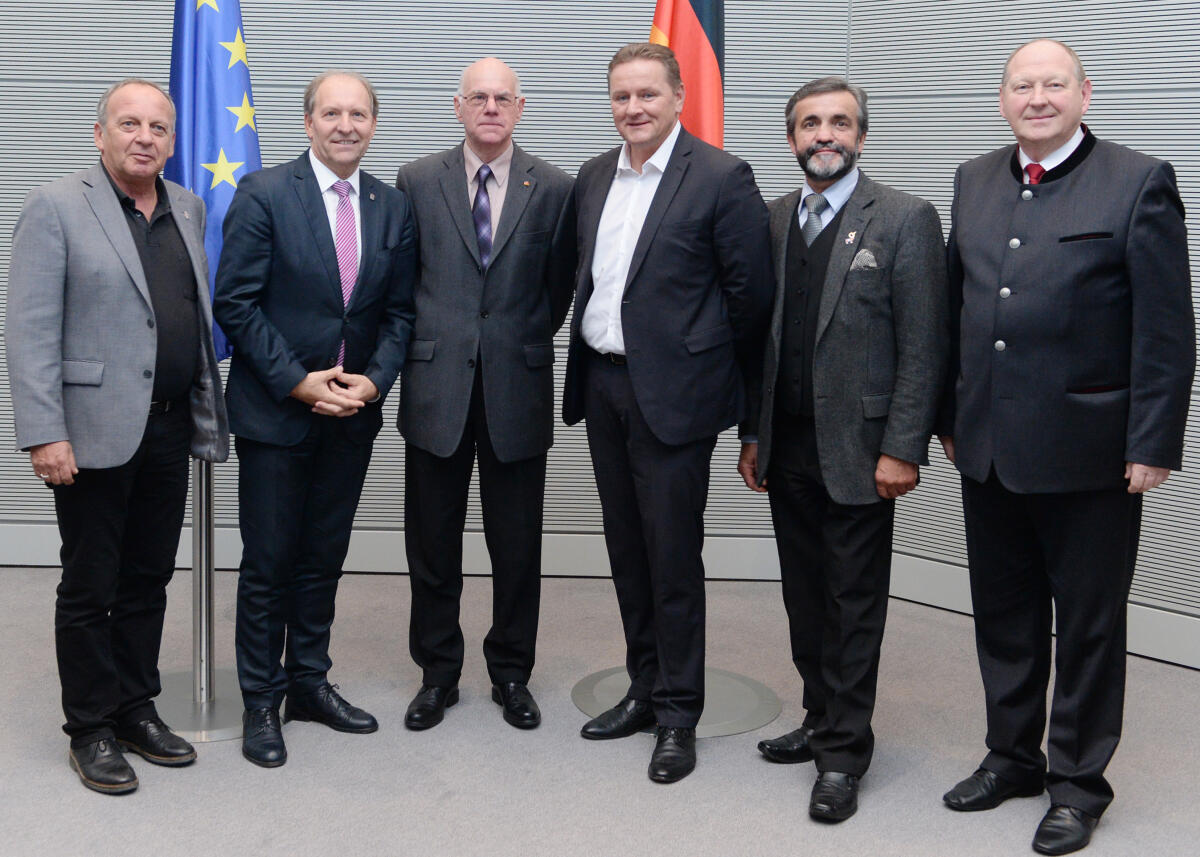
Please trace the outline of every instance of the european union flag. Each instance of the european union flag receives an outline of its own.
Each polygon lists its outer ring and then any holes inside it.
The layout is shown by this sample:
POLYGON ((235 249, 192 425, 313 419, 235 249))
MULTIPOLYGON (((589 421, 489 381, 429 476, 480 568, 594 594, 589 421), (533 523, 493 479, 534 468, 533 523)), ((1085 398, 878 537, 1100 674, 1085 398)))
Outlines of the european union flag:
MULTIPOLYGON (((170 81, 170 92, 177 109, 175 155, 166 163, 165 176, 201 196, 207 207, 205 245, 209 263, 211 294, 222 244, 222 223, 240 176, 261 168, 261 162, 239 0, 176 0, 170 81)), ((233 350, 222 332, 214 325, 214 339, 218 360, 228 357, 233 350)))

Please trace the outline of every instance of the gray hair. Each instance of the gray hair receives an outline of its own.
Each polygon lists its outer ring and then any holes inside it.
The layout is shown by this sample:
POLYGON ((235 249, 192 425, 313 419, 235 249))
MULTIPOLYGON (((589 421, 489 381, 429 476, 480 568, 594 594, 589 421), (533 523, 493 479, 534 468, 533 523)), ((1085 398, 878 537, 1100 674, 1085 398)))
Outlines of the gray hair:
POLYGON ((176 118, 176 108, 173 100, 168 92, 155 82, 143 78, 132 77, 121 80, 109 87, 100 98, 97 107, 97 122, 102 126, 106 125, 108 117, 108 108, 110 100, 113 94, 124 87, 132 85, 140 85, 152 88, 159 92, 164 98, 168 104, 171 129, 174 130, 176 118))
POLYGON ((306 116, 311 116, 315 108, 315 102, 316 94, 321 85, 330 78, 342 76, 351 78, 361 83, 368 93, 371 103, 372 116, 377 118, 379 113, 379 99, 375 88, 367 78, 358 72, 336 69, 330 69, 319 74, 310 81, 305 90, 303 103, 306 116))
POLYGON ((837 76, 827 76, 810 82, 798 89, 790 98, 785 109, 786 126, 788 137, 793 136, 796 123, 794 108, 801 101, 814 95, 837 92, 850 92, 857 102, 857 113, 858 133, 860 137, 866 134, 868 126, 867 93, 863 88, 849 83, 845 78, 837 76))
POLYGON ((1011 63, 1017 53, 1029 46, 1041 42, 1047 42, 1061 47, 1069 56, 1074 66, 1073 71, 1078 82, 1082 84, 1087 78, 1080 57, 1071 47, 1058 40, 1046 38, 1038 38, 1022 44, 1010 53, 1005 63, 1001 83, 1002 87, 1008 82, 1011 63))
MULTIPOLYGON (((468 93, 464 90, 468 72, 477 63, 473 63, 464 68, 460 76, 457 92, 458 96, 464 96, 468 93)), ((515 90, 513 94, 516 98, 521 98, 521 85, 519 77, 516 71, 509 67, 509 70, 512 74, 514 80, 515 90)))

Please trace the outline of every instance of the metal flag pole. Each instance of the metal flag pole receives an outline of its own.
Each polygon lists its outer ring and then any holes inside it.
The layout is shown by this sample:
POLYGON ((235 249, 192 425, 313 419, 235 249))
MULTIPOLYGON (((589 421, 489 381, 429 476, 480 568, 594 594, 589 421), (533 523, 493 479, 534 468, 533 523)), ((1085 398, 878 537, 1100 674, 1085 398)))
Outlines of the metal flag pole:
POLYGON ((234 739, 241 736, 241 715, 240 690, 233 670, 216 670, 214 654, 214 534, 213 467, 209 461, 194 460, 192 471, 193 668, 191 674, 179 672, 162 675, 162 693, 157 702, 160 716, 177 733, 192 742, 208 742, 234 739))

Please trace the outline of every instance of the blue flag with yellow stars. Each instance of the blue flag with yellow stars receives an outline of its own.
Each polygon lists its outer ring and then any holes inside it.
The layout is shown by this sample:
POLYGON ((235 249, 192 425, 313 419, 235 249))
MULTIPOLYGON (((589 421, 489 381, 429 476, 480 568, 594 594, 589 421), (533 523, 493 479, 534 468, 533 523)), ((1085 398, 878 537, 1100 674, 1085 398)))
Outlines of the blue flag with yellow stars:
MULTIPOLYGON (((169 90, 177 108, 175 153, 165 166, 164 175, 200 196, 207 206, 205 245, 209 264, 211 295, 222 244, 222 223, 240 177, 262 167, 239 0, 176 0, 169 90)), ((218 359, 230 357, 232 349, 224 334, 214 325, 213 335, 218 359)))

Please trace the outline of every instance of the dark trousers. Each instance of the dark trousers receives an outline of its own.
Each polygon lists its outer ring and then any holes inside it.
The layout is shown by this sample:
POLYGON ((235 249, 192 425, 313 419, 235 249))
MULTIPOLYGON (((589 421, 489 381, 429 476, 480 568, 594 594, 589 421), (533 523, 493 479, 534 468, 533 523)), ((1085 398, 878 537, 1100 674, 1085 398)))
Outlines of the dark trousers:
POLYGON ((467 421, 459 446, 449 457, 441 458, 407 443, 405 447, 405 544, 412 594, 409 636, 410 654, 423 671, 423 684, 444 687, 456 686, 462 671, 464 642, 459 620, 460 598, 463 584, 462 545, 471 473, 477 456, 485 541, 491 562, 493 597, 492 625, 482 644, 491 682, 528 682, 533 667, 539 615, 543 503, 546 468, 546 454, 514 462, 499 462, 490 441, 484 405, 482 379, 477 371, 467 421))
POLYGON ((715 436, 679 446, 664 444, 654 436, 637 405, 626 367, 617 366, 591 353, 584 402, 587 436, 601 505, 605 537, 627 645, 627 668, 630 678, 629 698, 652 701, 660 726, 695 727, 703 708, 705 627, 704 569, 701 555, 711 456, 716 442, 715 436))
POLYGON ((236 438, 239 467, 239 519, 243 550, 238 587, 235 645, 238 674, 246 708, 279 707, 285 693, 301 696, 323 685, 331 664, 328 652, 335 597, 373 444, 352 441, 338 417, 317 417, 304 441, 290 448, 236 438))
POLYGON ((113 726, 133 724, 156 715, 153 699, 160 691, 158 660, 166 601, 166 587, 172 577, 187 495, 191 420, 187 406, 149 417, 141 442, 130 461, 118 467, 79 470, 73 485, 53 487, 62 546, 60 554, 63 570, 55 607, 55 637, 66 731, 75 747, 112 736, 113 726))
POLYGON ((818 770, 863 775, 870 764, 875 740, 871 726, 889 589, 895 501, 846 506, 831 500, 820 474, 813 418, 779 416, 774 425, 774 445, 767 473, 767 487, 780 562, 783 598, 789 621, 792 657, 804 683, 805 726, 816 730, 810 742, 818 770))
POLYGON ((1016 494, 1005 489, 993 472, 984 484, 963 477, 963 498, 977 647, 985 693, 988 754, 982 766, 1015 783, 1040 783, 1044 774, 1051 800, 1099 817, 1114 795, 1103 773, 1118 744, 1122 726, 1126 657, 1126 604, 1136 560, 1142 497, 1128 494, 1124 487, 1095 491, 1054 494, 1016 494), (1056 673, 1049 724, 1048 763, 1040 748, 1046 724, 1046 692, 1050 674, 1052 619, 1058 636, 1054 659, 1056 673))

